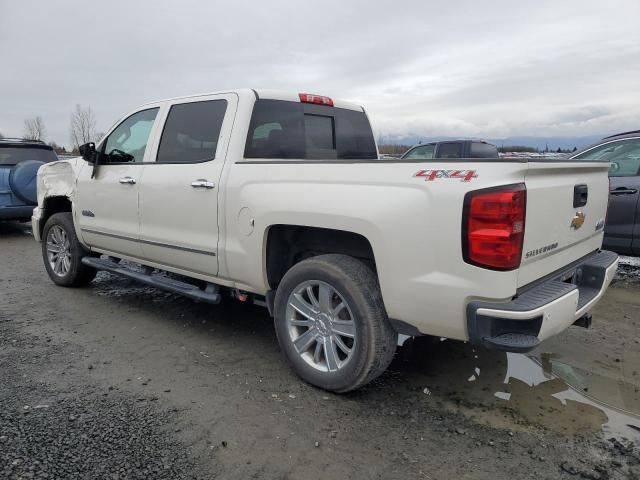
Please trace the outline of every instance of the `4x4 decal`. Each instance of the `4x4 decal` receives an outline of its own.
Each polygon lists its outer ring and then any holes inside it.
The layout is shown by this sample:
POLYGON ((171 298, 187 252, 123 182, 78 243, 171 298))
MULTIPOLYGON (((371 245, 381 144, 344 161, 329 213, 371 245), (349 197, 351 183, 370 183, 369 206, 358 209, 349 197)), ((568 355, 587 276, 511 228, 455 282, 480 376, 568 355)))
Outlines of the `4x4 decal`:
POLYGON ((425 178, 425 181, 433 181, 437 179, 445 178, 450 179, 459 179, 463 182, 468 182, 475 178, 479 177, 478 176, 475 170, 419 170, 413 177, 421 177, 425 178))

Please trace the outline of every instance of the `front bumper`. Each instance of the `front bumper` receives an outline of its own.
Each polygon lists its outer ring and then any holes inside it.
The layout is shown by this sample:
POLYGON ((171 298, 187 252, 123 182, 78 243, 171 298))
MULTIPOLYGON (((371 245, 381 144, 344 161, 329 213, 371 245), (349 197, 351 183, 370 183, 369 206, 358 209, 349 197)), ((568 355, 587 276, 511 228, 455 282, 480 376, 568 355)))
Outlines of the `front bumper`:
POLYGON ((470 341, 488 348, 516 352, 525 352, 534 348, 542 341, 561 332, 587 314, 600 299, 613 279, 618 265, 618 255, 608 251, 599 251, 588 256, 533 284, 523 288, 513 300, 507 303, 496 303, 477 301, 471 302, 467 307, 467 324, 470 341))
POLYGON ((41 238, 40 231, 41 233, 40 224, 41 220, 43 211, 40 207, 35 207, 32 211, 31 221, 32 225, 32 232, 34 237, 37 242, 41 242, 41 238))

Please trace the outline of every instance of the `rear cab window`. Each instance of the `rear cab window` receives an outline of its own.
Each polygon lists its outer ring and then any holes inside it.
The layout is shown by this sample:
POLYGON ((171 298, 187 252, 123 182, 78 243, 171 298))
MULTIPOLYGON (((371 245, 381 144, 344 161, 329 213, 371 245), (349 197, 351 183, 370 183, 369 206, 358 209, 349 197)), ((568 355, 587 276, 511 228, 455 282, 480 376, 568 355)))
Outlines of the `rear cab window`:
POLYGON ((337 107, 278 100, 260 99, 255 103, 245 147, 245 158, 329 160, 370 159, 377 159, 377 153, 372 130, 364 112, 337 107))

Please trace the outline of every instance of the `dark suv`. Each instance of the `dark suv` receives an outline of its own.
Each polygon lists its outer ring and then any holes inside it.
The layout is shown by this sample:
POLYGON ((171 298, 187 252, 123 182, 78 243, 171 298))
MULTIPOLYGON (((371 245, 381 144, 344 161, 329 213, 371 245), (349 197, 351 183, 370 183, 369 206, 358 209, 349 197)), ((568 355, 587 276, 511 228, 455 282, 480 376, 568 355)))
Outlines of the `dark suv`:
POLYGON ((18 139, 0 138, 0 220, 25 220, 30 219, 34 207, 37 203, 37 172, 39 167, 45 163, 58 160, 57 155, 50 146, 40 141, 18 139))
POLYGON ((584 161, 610 161, 610 201, 605 230, 603 247, 621 254, 630 255, 640 255, 640 211, 638 203, 640 187, 640 130, 613 135, 605 138, 599 142, 571 156, 572 159, 584 161))

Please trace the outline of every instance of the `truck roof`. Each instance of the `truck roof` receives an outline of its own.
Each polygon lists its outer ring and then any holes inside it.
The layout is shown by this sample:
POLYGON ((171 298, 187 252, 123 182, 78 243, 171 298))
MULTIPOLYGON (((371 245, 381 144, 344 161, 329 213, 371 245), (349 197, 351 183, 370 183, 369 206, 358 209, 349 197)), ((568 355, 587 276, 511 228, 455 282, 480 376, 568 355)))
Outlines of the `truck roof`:
MULTIPOLYGON (((243 89, 234 89, 203 93, 167 98, 145 103, 139 106, 151 105, 162 102, 189 99, 217 94, 234 93, 241 97, 253 96, 257 99, 282 100, 287 101, 300 102, 299 94, 308 94, 311 92, 299 92, 285 91, 270 89, 256 89, 247 88, 243 89)), ((364 108, 360 105, 350 102, 336 99, 332 97, 328 97, 332 99, 334 107, 364 112, 364 108)), ((325 96, 320 94, 313 94, 319 96, 325 96)))

